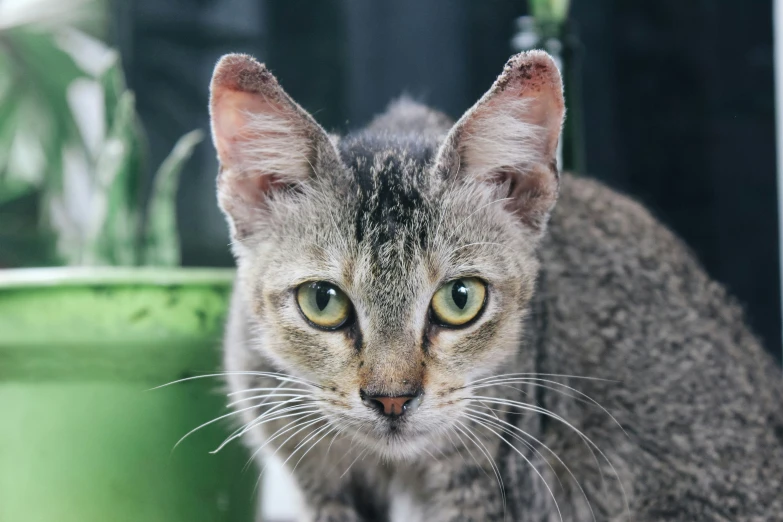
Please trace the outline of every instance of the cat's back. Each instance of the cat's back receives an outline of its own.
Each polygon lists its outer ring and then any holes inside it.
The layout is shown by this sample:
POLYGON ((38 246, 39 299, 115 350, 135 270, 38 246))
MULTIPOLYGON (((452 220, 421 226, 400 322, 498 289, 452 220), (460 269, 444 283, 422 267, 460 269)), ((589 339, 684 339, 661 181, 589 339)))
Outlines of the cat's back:
POLYGON ((655 343, 647 342, 645 349, 635 348, 651 357, 665 356, 668 351, 702 357, 701 362, 707 363, 712 355, 736 359, 746 366, 751 362, 773 370, 773 385, 780 385, 779 369, 748 330, 742 309, 720 284, 710 278, 684 243, 654 217, 641 204, 591 179, 564 175, 559 200, 553 212, 546 238, 541 246, 543 291, 555 309, 574 318, 584 315, 594 319, 594 328, 599 328, 605 349, 613 349, 624 336, 640 334, 659 340, 670 339, 670 344, 679 346, 678 340, 690 341, 679 350, 668 350, 658 353, 655 343), (699 351, 693 345, 703 338, 712 340, 711 346, 699 351), (652 324, 656 331, 647 331, 652 324))
MULTIPOLYGON (((697 495, 704 501, 691 517, 711 516, 745 520, 747 514, 783 516, 779 492, 783 486, 783 384, 778 367, 745 325, 742 310, 719 284, 710 279, 683 243, 635 202, 589 179, 564 176, 560 198, 551 219, 548 235, 541 248, 542 266, 538 322, 543 330, 541 370, 551 373, 595 377, 608 381, 575 381, 577 387, 603 403, 628 432, 624 435, 612 428, 601 410, 588 408, 581 412, 592 436, 610 446, 630 466, 628 472, 641 474, 637 479, 646 485, 635 501, 642 505, 671 496, 697 495)), ((569 412, 574 405, 554 398, 553 408, 569 412)))

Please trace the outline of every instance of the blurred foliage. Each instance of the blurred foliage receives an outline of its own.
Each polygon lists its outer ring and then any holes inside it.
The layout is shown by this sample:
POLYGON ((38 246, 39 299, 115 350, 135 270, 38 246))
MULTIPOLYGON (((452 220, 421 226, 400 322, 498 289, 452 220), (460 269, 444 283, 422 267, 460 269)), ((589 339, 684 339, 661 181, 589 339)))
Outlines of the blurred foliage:
POLYGON ((530 14, 534 17, 541 23, 551 23, 560 24, 564 23, 567 18, 570 0, 529 0, 530 14))
POLYGON ((133 94, 126 88, 118 54, 94 36, 102 33, 104 4, 93 0, 0 0, 0 266, 29 266, 59 264, 80 265, 179 265, 179 251, 175 215, 175 196, 180 171, 201 138, 201 132, 193 132, 183 137, 157 172, 147 214, 139 190, 145 162, 145 138, 136 114, 133 94))

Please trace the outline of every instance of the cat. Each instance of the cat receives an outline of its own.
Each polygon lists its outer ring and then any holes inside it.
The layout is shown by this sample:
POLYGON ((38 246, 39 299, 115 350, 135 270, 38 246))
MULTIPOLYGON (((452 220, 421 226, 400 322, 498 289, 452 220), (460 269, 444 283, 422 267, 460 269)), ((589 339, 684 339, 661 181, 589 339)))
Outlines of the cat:
POLYGON ((639 204, 589 179, 558 173, 556 154, 565 112, 560 73, 546 52, 531 51, 513 56, 489 91, 458 122, 409 99, 401 98, 363 130, 341 137, 328 134, 283 91, 268 69, 247 55, 227 55, 217 64, 211 84, 211 126, 219 161, 218 200, 229 224, 238 271, 225 338, 225 371, 241 426, 231 439, 243 438, 261 463, 274 456, 291 470, 307 506, 306 519, 316 521, 764 521, 783 520, 783 382, 779 368, 744 323, 740 307, 704 271, 686 247, 639 204))

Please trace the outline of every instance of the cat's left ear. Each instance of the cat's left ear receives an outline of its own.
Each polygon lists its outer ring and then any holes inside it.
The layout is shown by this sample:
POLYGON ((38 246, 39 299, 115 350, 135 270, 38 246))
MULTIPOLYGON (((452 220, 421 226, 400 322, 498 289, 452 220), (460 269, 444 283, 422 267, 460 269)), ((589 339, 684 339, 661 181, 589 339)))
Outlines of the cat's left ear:
POLYGON ((556 154, 565 112, 561 77, 557 66, 549 55, 541 51, 529 51, 512 57, 492 87, 452 128, 438 154, 436 168, 440 174, 449 177, 457 176, 467 181, 485 183, 498 190, 499 197, 507 198, 506 207, 535 232, 542 232, 557 197, 559 185, 559 176, 556 154))
POLYGON ((339 154, 326 132, 282 88, 268 69, 250 56, 232 53, 223 57, 216 66, 211 83, 210 111, 213 141, 217 150, 221 170, 218 179, 218 197, 220 206, 229 219, 234 237, 240 239, 263 231, 265 211, 270 198, 278 192, 304 184, 319 171, 326 172, 340 167, 339 154))

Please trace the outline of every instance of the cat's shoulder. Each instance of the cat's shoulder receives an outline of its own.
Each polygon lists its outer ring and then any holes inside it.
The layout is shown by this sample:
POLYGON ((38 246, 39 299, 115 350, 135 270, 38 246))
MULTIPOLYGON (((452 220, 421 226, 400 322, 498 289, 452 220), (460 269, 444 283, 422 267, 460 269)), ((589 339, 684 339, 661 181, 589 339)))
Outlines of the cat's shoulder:
POLYGON ((695 259, 688 247, 643 205, 636 200, 615 190, 596 180, 586 177, 567 174, 562 174, 559 200, 552 214, 549 229, 549 238, 561 247, 571 251, 578 259, 585 260, 585 253, 592 253, 602 257, 613 257, 620 266, 629 262, 643 262, 647 267, 676 264, 691 264, 695 259))

